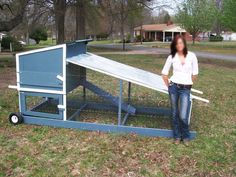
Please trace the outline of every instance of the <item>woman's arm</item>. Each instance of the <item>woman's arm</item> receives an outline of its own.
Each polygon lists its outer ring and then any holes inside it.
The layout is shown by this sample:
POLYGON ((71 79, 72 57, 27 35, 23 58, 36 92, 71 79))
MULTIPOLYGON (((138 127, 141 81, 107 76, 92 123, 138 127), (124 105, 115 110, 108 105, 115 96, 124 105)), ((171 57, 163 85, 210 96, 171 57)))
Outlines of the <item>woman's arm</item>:
POLYGON ((169 80, 168 76, 170 68, 172 64, 172 56, 170 55, 167 59, 164 66, 162 70, 162 77, 164 82, 167 87, 169 86, 169 80))
POLYGON ((168 75, 162 75, 163 80, 166 86, 168 87, 169 85, 169 80, 168 75))
POLYGON ((194 55, 192 66, 192 81, 194 82, 197 78, 199 72, 198 63, 197 57, 194 55))
POLYGON ((199 75, 192 75, 192 80, 193 82, 197 80, 197 76, 199 75))

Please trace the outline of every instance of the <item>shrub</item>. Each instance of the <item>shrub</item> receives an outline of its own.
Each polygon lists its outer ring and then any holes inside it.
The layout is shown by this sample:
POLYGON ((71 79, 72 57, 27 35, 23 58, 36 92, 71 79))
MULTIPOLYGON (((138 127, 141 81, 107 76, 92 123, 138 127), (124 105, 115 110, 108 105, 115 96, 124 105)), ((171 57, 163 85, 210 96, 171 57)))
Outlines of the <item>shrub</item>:
POLYGON ((209 41, 212 42, 216 42, 223 41, 223 37, 219 35, 215 36, 210 36, 209 41))
MULTIPOLYGON (((126 39, 125 38, 124 43, 130 43, 130 39, 126 39)), ((123 43, 121 39, 119 42, 119 43, 123 43)))
POLYGON ((126 41, 124 42, 129 43, 131 42, 131 34, 129 34, 131 33, 127 34, 126 39, 126 41))
POLYGON ((137 35, 135 41, 137 42, 141 42, 141 35, 137 35))
POLYGON ((153 42, 153 39, 149 39, 145 38, 147 39, 143 39, 143 42, 153 42))
POLYGON ((3 37, 1 43, 1 47, 6 50, 6 49, 9 50, 10 48, 10 43, 12 43, 13 51, 21 51, 23 50, 23 46, 17 41, 17 39, 11 36, 5 36, 7 37, 3 37))
POLYGON ((99 39, 107 39, 109 36, 109 34, 105 33, 100 33, 96 35, 96 38, 99 39))
POLYGON ((36 41, 36 45, 37 43, 38 45, 41 40, 46 41, 48 37, 46 29, 41 27, 37 27, 39 28, 36 28, 31 32, 30 37, 31 38, 35 40, 36 41))

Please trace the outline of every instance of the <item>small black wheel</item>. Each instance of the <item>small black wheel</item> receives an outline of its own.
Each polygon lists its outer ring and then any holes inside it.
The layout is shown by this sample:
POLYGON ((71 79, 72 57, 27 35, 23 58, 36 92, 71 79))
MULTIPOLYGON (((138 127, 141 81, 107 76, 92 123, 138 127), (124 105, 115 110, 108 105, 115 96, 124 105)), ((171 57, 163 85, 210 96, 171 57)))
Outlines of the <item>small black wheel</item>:
POLYGON ((23 122, 23 118, 20 113, 11 113, 9 116, 9 120, 11 124, 16 125, 21 124, 23 122))

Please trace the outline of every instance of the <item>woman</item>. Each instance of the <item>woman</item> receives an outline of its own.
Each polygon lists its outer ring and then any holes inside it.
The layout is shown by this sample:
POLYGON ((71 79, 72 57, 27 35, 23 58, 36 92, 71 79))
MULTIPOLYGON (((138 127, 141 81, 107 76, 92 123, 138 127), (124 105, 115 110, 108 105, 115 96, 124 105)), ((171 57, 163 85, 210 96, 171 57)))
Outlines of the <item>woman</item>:
POLYGON ((170 98, 172 114, 172 124, 174 140, 174 144, 179 144, 182 139, 187 146, 190 136, 188 118, 190 106, 190 92, 193 82, 196 78, 198 74, 198 62, 196 57, 194 53, 188 51, 186 41, 184 37, 179 35, 174 38, 171 44, 171 54, 167 59, 162 71, 162 76, 165 83, 168 88, 170 98), (172 65, 173 69, 173 74, 170 79, 168 77, 169 71, 172 65))

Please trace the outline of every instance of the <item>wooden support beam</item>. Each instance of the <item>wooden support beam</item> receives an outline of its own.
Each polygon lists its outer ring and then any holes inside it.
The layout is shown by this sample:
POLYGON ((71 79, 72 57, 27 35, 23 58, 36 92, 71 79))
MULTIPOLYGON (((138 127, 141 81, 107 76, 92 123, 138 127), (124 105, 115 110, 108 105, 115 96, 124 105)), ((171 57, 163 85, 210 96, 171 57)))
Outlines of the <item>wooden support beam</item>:
MULTIPOLYGON (((105 91, 97 86, 87 81, 83 81, 81 85, 85 87, 87 89, 98 95, 104 99, 108 101, 114 105, 118 107, 119 103, 119 97, 115 97, 109 93, 105 91)), ((136 107, 135 109, 134 107, 123 102, 122 101, 121 109, 126 112, 131 113, 129 114, 134 115, 136 111, 136 107)))

